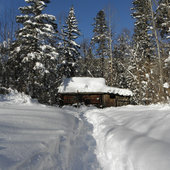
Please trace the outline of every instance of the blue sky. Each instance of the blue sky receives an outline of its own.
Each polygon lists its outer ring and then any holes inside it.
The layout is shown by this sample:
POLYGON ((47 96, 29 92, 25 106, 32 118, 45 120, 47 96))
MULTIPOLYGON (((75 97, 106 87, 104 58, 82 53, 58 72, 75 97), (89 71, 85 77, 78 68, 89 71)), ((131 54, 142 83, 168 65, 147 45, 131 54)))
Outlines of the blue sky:
MULTIPOLYGON (((46 9, 46 12, 53 15, 58 16, 61 14, 68 14, 69 8, 73 5, 74 5, 77 19, 78 19, 79 24, 79 28, 81 31, 82 35, 86 38, 90 38, 92 34, 93 27, 92 26, 93 21, 94 23, 94 18, 99 10, 104 9, 109 7, 111 10, 113 14, 112 22, 114 26, 114 31, 118 33, 120 33, 124 28, 128 28, 132 33, 133 31, 133 22, 134 22, 130 15, 130 9, 132 6, 132 0, 51 0, 51 2, 46 9)), ((3 13, 4 9, 13 9, 17 13, 19 12, 18 7, 25 5, 25 4, 24 0, 0 0, 0 15, 3 13)))

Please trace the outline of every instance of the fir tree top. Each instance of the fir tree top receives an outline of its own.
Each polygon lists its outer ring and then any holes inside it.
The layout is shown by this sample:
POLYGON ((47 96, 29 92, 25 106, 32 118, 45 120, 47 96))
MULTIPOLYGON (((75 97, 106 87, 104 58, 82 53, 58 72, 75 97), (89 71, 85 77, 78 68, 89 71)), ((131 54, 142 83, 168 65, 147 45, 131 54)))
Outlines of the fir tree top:
POLYGON ((26 3, 30 4, 30 6, 21 7, 19 8, 21 11, 21 13, 26 14, 31 14, 36 15, 41 14, 43 9, 46 7, 46 3, 50 3, 50 0, 25 0, 26 3))
POLYGON ((75 15, 74 7, 72 6, 70 9, 68 16, 65 23, 66 23, 66 26, 64 26, 64 33, 65 33, 68 40, 73 40, 77 39, 80 34, 80 32, 78 28, 78 23, 76 18, 75 15))
POLYGON ((94 33, 94 37, 93 35, 92 41, 94 41, 98 43, 103 39, 107 39, 108 37, 108 27, 106 22, 106 18, 104 10, 100 10, 97 14, 96 18, 94 18, 95 22, 93 25, 94 27, 93 31, 94 33))

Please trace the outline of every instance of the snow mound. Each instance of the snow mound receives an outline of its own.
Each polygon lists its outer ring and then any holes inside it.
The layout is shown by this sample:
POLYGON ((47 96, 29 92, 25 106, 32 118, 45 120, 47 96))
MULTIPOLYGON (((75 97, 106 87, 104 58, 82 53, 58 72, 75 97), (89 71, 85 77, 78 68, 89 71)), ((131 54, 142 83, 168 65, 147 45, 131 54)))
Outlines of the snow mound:
POLYGON ((97 147, 96 148, 96 154, 99 161, 103 170, 166 170, 170 170, 170 105, 152 105, 150 106, 128 106, 117 108, 109 108, 100 110, 98 109, 91 110, 86 112, 85 115, 87 119, 94 127, 93 131, 93 135, 96 140, 97 147))
POLYGON ((110 87, 106 85, 105 80, 104 78, 100 78, 82 77, 74 77, 72 78, 68 78, 64 79, 64 80, 58 89, 59 91, 59 93, 84 93, 88 92, 95 93, 112 93, 121 95, 126 96, 132 96, 132 92, 130 90, 126 89, 122 89, 114 87, 110 87))
POLYGON ((7 89, 9 92, 9 93, 5 95, 1 94, 0 95, 0 102, 5 102, 13 104, 21 104, 30 105, 38 103, 39 102, 35 99, 32 99, 30 96, 23 93, 19 93, 17 90, 7 89))

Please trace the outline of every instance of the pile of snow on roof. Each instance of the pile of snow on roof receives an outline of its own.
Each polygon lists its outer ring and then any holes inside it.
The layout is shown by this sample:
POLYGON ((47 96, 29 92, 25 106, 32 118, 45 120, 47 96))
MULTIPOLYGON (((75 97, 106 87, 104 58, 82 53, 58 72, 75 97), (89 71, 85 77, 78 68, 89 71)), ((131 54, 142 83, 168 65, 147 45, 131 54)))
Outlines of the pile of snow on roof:
POLYGON ((131 96, 133 95, 131 91, 128 89, 122 89, 114 87, 110 87, 106 85, 105 80, 104 78, 100 78, 82 77, 71 77, 73 78, 68 78, 64 79, 64 80, 61 84, 58 89, 59 91, 59 93, 100 93, 112 93, 121 95, 126 96, 131 96))

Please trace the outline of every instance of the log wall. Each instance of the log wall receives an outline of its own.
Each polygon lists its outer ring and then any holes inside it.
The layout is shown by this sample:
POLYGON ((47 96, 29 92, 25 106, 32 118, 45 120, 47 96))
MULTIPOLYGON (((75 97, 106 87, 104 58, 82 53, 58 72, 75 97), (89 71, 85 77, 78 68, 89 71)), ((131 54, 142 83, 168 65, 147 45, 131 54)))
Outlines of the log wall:
POLYGON ((113 106, 114 107, 126 105, 130 104, 130 97, 128 96, 120 96, 116 94, 90 94, 82 93, 80 94, 77 93, 73 94, 60 94, 61 101, 61 105, 69 105, 78 104, 93 105, 97 107, 109 107, 113 106))

